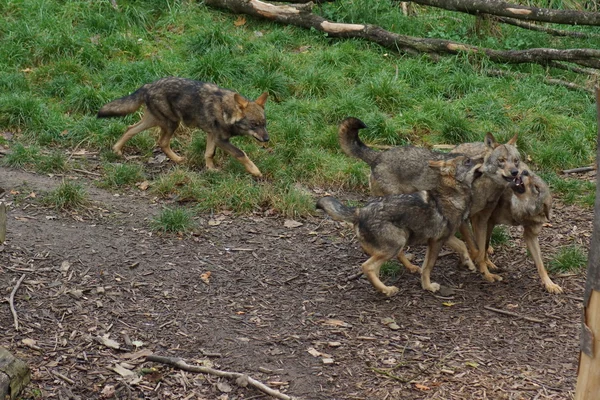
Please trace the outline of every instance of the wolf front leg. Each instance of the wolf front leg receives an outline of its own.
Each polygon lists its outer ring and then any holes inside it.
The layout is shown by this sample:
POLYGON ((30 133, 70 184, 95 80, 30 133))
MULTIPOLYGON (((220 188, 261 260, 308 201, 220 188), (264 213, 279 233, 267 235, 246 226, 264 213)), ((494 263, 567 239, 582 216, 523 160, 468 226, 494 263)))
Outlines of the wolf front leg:
POLYGON ((533 228, 528 226, 524 230, 524 237, 527 247, 531 254, 542 282, 549 293, 558 294, 563 292, 563 289, 552 281, 547 272, 544 266, 538 239, 539 229, 538 227, 537 231, 533 228))
POLYGON ((422 289, 428 290, 432 292, 437 292, 440 288, 440 284, 430 281, 430 275, 433 268, 437 259, 439 253, 445 240, 437 240, 429 239, 428 246, 426 252, 425 259, 423 263, 421 277, 422 289))
POLYGON ((479 267, 479 271, 484 275, 484 279, 490 282, 501 281, 502 277, 496 274, 492 274, 488 269, 486 247, 488 222, 490 215, 490 213, 486 211, 477 213, 471 217, 471 221, 476 245, 478 250, 475 260, 475 264, 479 267))
POLYGON ((233 145, 227 140, 220 140, 216 139, 215 142, 216 146, 217 146, 229 154, 243 164, 246 170, 251 174, 256 177, 262 177, 262 173, 260 171, 252 161, 247 157, 246 153, 233 145))

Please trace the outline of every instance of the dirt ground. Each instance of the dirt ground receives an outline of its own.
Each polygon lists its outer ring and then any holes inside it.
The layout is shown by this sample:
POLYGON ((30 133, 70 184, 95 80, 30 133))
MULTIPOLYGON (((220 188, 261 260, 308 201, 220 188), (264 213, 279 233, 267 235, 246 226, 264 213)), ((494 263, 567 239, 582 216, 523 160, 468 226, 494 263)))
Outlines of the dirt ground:
MULTIPOLYGON (((184 359, 187 363, 243 373, 293 397, 312 399, 571 399, 575 388, 584 273, 551 277, 566 290, 561 296, 545 293, 518 229, 511 228, 512 243, 497 249, 494 259, 504 280, 493 285, 458 265, 455 254, 441 256, 431 278, 455 292, 446 298, 421 290, 418 277, 402 270, 385 281, 400 287, 399 295, 389 300, 378 294, 364 278, 350 279, 365 259, 349 227, 319 216, 290 223, 265 211, 242 217, 226 213, 199 217, 197 234, 183 237, 151 234, 148 221, 163 205, 149 193, 134 189, 120 194, 97 189, 90 176, 73 174, 87 189, 93 205, 77 213, 60 213, 42 206, 39 198, 63 179, 0 167, 0 187, 6 190, 4 201, 10 203, 7 240, 0 250, 0 344, 29 364, 33 375, 23 399, 270 399, 254 388, 237 386, 234 381, 145 361, 147 353, 184 359), (16 331, 8 299, 21 275, 25 277, 13 298, 20 328, 16 331), (506 316, 489 308, 515 313, 506 316)), ((560 246, 576 243, 588 247, 592 226, 592 211, 556 202, 552 224, 542 231, 541 244, 546 262, 560 246)), ((417 263, 423 259, 423 249, 414 248, 417 263)))

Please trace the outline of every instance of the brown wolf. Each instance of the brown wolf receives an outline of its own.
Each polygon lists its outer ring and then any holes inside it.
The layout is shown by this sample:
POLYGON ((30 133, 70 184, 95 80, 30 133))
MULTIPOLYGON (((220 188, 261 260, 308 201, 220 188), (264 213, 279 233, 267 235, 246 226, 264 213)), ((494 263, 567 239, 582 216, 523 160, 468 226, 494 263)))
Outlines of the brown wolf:
POLYGON ((145 85, 130 95, 115 100, 103 106, 98 113, 98 118, 123 116, 134 112, 144 104, 146 109, 141 120, 129 128, 113 147, 114 152, 121 155, 124 144, 135 135, 147 129, 158 126, 161 130, 158 143, 165 154, 176 163, 184 162, 184 158, 176 154, 170 147, 170 141, 180 123, 189 127, 202 129, 207 135, 205 155, 206 168, 215 169, 213 158, 217 146, 241 162, 249 173, 257 177, 263 176, 260 171, 244 152, 230 143, 230 139, 235 136, 246 135, 251 136, 261 142, 266 142, 270 139, 266 129, 266 121, 264 108, 268 95, 266 91, 253 102, 233 91, 221 88, 214 84, 176 77, 167 77, 145 85))
POLYGON ((538 236, 543 224, 551 219, 552 197, 548 186, 540 177, 533 173, 523 164, 524 170, 521 175, 523 184, 517 187, 506 189, 503 193, 488 221, 486 244, 486 250, 488 247, 492 231, 495 225, 503 224, 524 227, 524 238, 528 249, 531 254, 542 282, 549 293, 562 293, 563 289, 551 280, 544 266, 539 245, 538 236))
POLYGON ((379 280, 380 265, 397 256, 402 262, 402 251, 405 245, 427 243, 428 247, 421 271, 421 283, 423 288, 434 292, 440 289, 439 284, 430 281, 430 274, 442 246, 456 231, 463 220, 467 218, 470 205, 471 189, 472 182, 479 174, 480 164, 475 165, 471 159, 465 156, 459 156, 449 160, 428 161, 428 168, 435 169, 439 179, 435 189, 408 194, 389 195, 369 201, 363 208, 346 207, 333 197, 322 197, 317 203, 317 208, 321 208, 334 219, 353 223, 359 241, 363 249, 370 257, 362 266, 362 270, 374 287, 388 296, 398 293, 398 287, 387 286, 379 280))
MULTIPOLYGON (((473 183, 473 198, 470 213, 479 217, 476 221, 477 233, 483 232, 482 240, 476 242, 484 247, 487 220, 504 189, 518 178, 520 155, 514 144, 516 143, 516 136, 503 145, 496 142, 492 134, 488 133, 483 142, 463 144, 456 149, 454 154, 441 153, 424 148, 412 146, 398 146, 385 151, 376 151, 363 144, 358 135, 359 130, 367 126, 357 118, 350 117, 342 121, 339 127, 338 136, 341 148, 347 155, 361 159, 371 167, 370 186, 373 195, 380 195, 410 193, 421 190, 434 190, 438 179, 437 172, 426 166, 429 159, 444 160, 462 153, 483 164, 481 170, 484 175, 473 183)), ((475 270, 464 243, 455 237, 451 237, 447 244, 458 253, 463 264, 475 270)), ((467 224, 463 224, 460 229, 473 257, 479 257, 478 247, 473 239, 467 224)), ((480 270, 488 281, 501 280, 500 276, 489 273, 485 259, 476 259, 480 270)))

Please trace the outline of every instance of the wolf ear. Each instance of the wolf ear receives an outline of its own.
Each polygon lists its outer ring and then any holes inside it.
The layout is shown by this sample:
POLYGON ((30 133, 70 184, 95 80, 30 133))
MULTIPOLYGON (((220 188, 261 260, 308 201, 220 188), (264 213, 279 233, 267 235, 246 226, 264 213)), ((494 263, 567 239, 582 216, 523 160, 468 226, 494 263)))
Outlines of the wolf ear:
POLYGON ((234 94, 234 99, 239 106, 243 109, 245 109, 249 103, 249 101, 239 94, 237 93, 234 94))
POLYGON ((485 146, 491 149, 495 149, 499 144, 496 141, 492 133, 488 132, 485 137, 484 142, 485 146))
POLYGON ((518 134, 515 134, 506 144, 515 146, 516 147, 518 136, 518 134))
POLYGON ((267 100, 268 96, 268 92, 263 92, 255 101, 255 103, 264 108, 264 106, 267 100))

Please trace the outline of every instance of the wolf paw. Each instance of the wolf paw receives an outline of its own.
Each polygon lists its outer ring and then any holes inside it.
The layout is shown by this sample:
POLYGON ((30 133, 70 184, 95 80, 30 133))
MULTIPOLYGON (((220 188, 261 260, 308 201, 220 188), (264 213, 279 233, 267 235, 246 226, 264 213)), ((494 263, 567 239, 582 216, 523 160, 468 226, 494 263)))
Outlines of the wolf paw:
POLYGON ((399 292, 399 289, 397 287, 393 286, 386 286, 382 291, 382 293, 386 295, 387 297, 391 297, 395 295, 399 292))
POLYGON ((558 294, 563 293, 563 289, 558 285, 552 282, 546 282, 545 285, 545 289, 550 293, 554 294, 558 294))
POLYGON ((465 266, 472 272, 476 272, 477 270, 474 264, 471 259, 468 259, 463 262, 463 266, 465 266))
POLYGON ((498 281, 502 281, 503 278, 499 275, 490 273, 489 272, 484 274, 484 279, 487 281, 492 283, 498 281))
POLYGON ((488 259, 486 259, 486 264, 489 270, 498 270, 498 267, 492 262, 488 259))
POLYGON ((440 290, 440 286, 438 283, 432 282, 431 282, 429 286, 423 286, 423 289, 430 291, 434 293, 440 290))
POLYGON ((487 254, 489 255, 493 255, 494 253, 494 248, 490 245, 487 249, 487 254))

